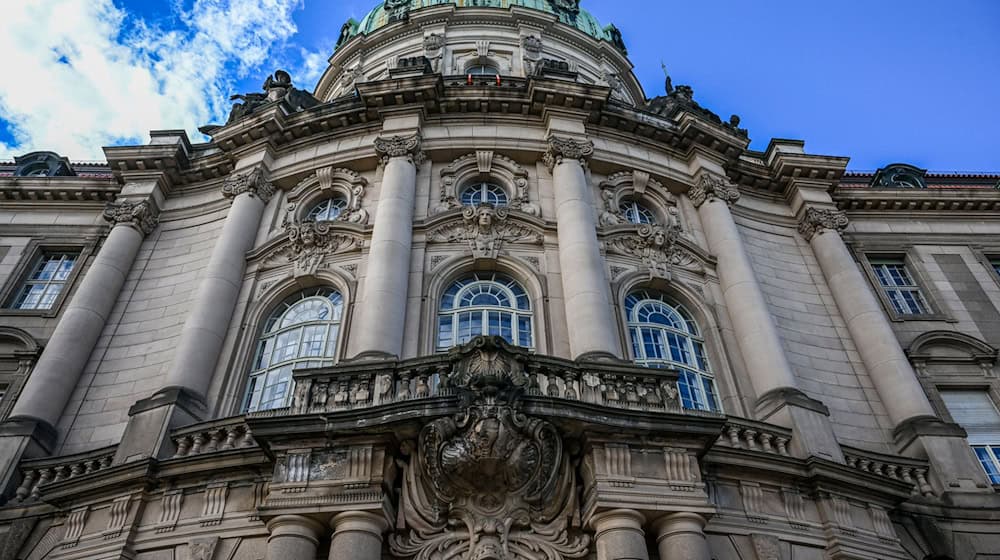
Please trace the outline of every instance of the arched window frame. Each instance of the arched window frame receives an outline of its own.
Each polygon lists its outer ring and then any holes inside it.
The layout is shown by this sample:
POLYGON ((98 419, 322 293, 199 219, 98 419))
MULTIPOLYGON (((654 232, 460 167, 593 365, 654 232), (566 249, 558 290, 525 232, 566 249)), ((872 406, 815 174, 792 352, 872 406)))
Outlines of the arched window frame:
POLYGON ((623 311, 627 351, 630 358, 637 363, 649 367, 666 367, 679 370, 680 376, 678 387, 682 404, 685 408, 718 412, 722 410, 715 370, 710 362, 707 342, 693 314, 682 304, 660 290, 642 287, 635 287, 626 291, 622 307, 623 311), (653 321, 642 321, 638 310, 658 303, 671 312, 678 321, 670 326, 653 321), (658 336, 662 342, 662 346, 656 344, 658 336))
POLYGON ((450 163, 441 173, 438 203, 432 209, 432 213, 437 214, 462 207, 461 198, 462 190, 470 184, 492 183, 503 189, 507 196, 508 208, 526 213, 537 217, 541 216, 540 206, 529 199, 529 172, 509 157, 487 150, 480 150, 460 157, 450 163))
POLYGON ((496 208, 501 208, 509 206, 509 198, 505 189, 494 182, 490 181, 477 181, 466 184, 458 190, 459 196, 459 202, 464 206, 478 206, 482 204, 488 204, 496 208))
POLYGON ((258 327, 248 349, 244 388, 239 406, 241 412, 259 411, 286 406, 290 403, 294 389, 291 379, 292 372, 299 367, 318 367, 332 365, 342 357, 345 337, 348 307, 345 292, 333 284, 322 283, 306 288, 297 285, 291 292, 284 290, 278 302, 269 306, 257 319, 258 327), (294 306, 308 300, 313 301, 323 298, 330 299, 332 294, 337 294, 337 300, 330 304, 335 315, 330 320, 309 320, 272 328, 272 321, 281 321, 294 306), (303 349, 303 335, 309 327, 325 327, 320 356, 299 355, 303 349), (299 337, 294 340, 297 347, 296 356, 274 362, 273 358, 280 336, 299 331, 299 337), (281 405, 261 409, 261 401, 267 388, 278 383, 285 383, 285 388, 281 393, 281 405), (267 378, 273 371, 275 382, 269 384, 267 378), (263 353, 269 354, 267 362, 263 360, 263 353))
POLYGON ((349 169, 326 167, 317 170, 298 183, 287 195, 286 222, 301 223, 308 220, 310 212, 326 200, 341 199, 345 200, 345 207, 333 221, 340 221, 365 225, 369 219, 368 211, 363 206, 365 193, 369 182, 359 174, 349 169))
POLYGON ((671 193, 659 182, 642 170, 615 172, 600 183, 602 205, 600 218, 601 226, 634 225, 641 224, 629 219, 624 210, 627 205, 634 204, 646 209, 654 220, 651 225, 666 225, 675 221, 683 227, 678 206, 677 197, 671 193))
POLYGON ((535 311, 530 293, 516 278, 502 272, 477 271, 461 275, 447 284, 441 294, 437 307, 435 326, 435 350, 440 353, 480 335, 503 335, 503 317, 509 317, 509 337, 504 337, 513 344, 533 351, 537 346, 537 329, 535 325, 535 311), (506 298, 510 305, 471 304, 462 306, 462 301, 485 293, 498 294, 506 298), (468 326, 468 330, 463 333, 463 323, 468 326), (478 320, 479 328, 473 328, 478 320))

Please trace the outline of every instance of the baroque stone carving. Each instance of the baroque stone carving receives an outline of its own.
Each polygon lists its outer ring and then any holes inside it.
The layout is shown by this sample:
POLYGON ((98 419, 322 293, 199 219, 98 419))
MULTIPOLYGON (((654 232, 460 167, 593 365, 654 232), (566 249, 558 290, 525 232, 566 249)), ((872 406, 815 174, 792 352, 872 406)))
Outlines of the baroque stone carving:
POLYGON ((246 172, 229 176, 225 181, 222 188, 222 193, 225 198, 234 198, 240 194, 247 193, 252 197, 256 196, 261 199, 263 203, 267 203, 275 192, 275 187, 265 178, 263 170, 258 167, 246 172))
POLYGON ((820 209, 809 207, 806 211, 798 227, 798 231, 809 241, 817 234, 828 230, 838 232, 843 231, 847 226, 849 222, 846 212, 829 209, 820 209))
MULTIPOLYGON (((602 226, 609 226, 629 223, 621 208, 621 203, 629 197, 644 197, 648 191, 654 194, 669 206, 676 206, 676 197, 664 189, 661 183, 651 177, 647 172, 637 170, 614 173, 600 183, 601 197, 604 207, 599 219, 602 226)), ((669 221, 679 220, 679 215, 674 207, 669 213, 669 221)))
POLYGON ((557 165, 563 162, 566 158, 578 160, 581 164, 586 165, 587 160, 592 156, 594 150, 593 143, 588 140, 583 141, 565 137, 553 136, 548 139, 549 149, 543 156, 543 161, 550 171, 557 165))
POLYGON ((751 540, 753 545, 757 560, 782 560, 781 547, 781 541, 776 537, 772 535, 758 534, 751 534, 751 540))
POLYGON ((541 39, 533 35, 522 36, 522 59, 525 69, 525 74, 529 76, 533 75, 536 69, 536 65, 542 57, 543 43, 541 39))
POLYGON ((873 187, 904 188, 926 188, 926 170, 907 164, 894 164, 878 170, 873 179, 871 185, 873 187))
POLYGON ((633 232, 614 234, 606 241, 608 252, 639 258, 647 268, 651 277, 671 281, 673 267, 678 267, 697 272, 703 270, 697 257, 678 244, 681 230, 676 216, 677 208, 671 208, 671 223, 664 226, 657 226, 642 224, 633 232))
POLYGON ((499 180, 507 191, 513 190, 509 197, 508 207, 540 218, 541 211, 538 205, 530 201, 528 193, 528 171, 510 158, 492 151, 482 150, 472 153, 466 154, 458 158, 442 170, 439 195, 439 204, 433 209, 433 213, 439 213, 461 207, 458 189, 476 181, 499 180))
POLYGON ((446 41, 444 36, 436 33, 430 33, 423 38, 424 57, 431 63, 432 72, 441 72, 441 62, 446 41))
POLYGON ((192 539, 188 546, 190 560, 212 560, 219 541, 219 537, 207 537, 192 539))
POLYGON ((158 214, 148 200, 143 200, 132 202, 125 200, 116 200, 107 204, 103 212, 103 218, 115 226, 121 224, 132 227, 147 236, 158 224, 158 214))
POLYGON ((678 85, 674 87, 664 65, 665 83, 665 89, 666 95, 654 98, 647 103, 647 110, 655 114, 668 118, 673 118, 681 112, 687 112, 696 115, 737 135, 745 138, 749 135, 747 130, 739 127, 740 121, 738 115, 732 115, 728 122, 724 122, 717 114, 701 106, 693 99, 694 95, 693 88, 688 85, 678 85))
MULTIPOLYGON (((266 78, 262 88, 265 93, 255 93, 239 94, 231 96, 230 100, 241 100, 243 103, 235 103, 225 124, 231 124, 255 112, 263 106, 278 101, 285 102, 295 112, 306 110, 319 104, 318 100, 308 92, 294 87, 289 73, 279 69, 266 78)), ((209 133, 218 127, 210 126, 201 132, 209 133)))
POLYGON ((424 427, 404 469, 402 517, 406 527, 388 539, 394 555, 425 560, 440 558, 461 558, 469 560, 553 560, 586 556, 590 539, 572 524, 579 508, 573 472, 560 434, 550 422, 525 415, 519 410, 520 396, 528 387, 529 380, 515 351, 497 337, 479 337, 464 347, 451 350, 457 362, 444 382, 459 394, 461 413, 434 421, 424 427))
POLYGON ((730 205, 734 202, 739 199, 740 195, 738 189, 728 184, 724 178, 711 174, 703 174, 697 185, 688 192, 688 196, 696 208, 700 208, 702 204, 709 200, 718 199, 730 205))
POLYGON ((305 221, 300 223, 294 222, 287 222, 284 227, 288 240, 287 256, 294 265, 295 276, 314 275, 322 262, 327 256, 360 248, 361 240, 355 235, 339 232, 332 228, 330 222, 305 221))
POLYGON ((313 203, 317 202, 316 196, 310 196, 318 190, 325 197, 336 197, 343 198, 346 202, 346 206, 335 219, 334 217, 331 221, 367 224, 369 220, 369 212, 362 207, 363 201, 368 183, 366 179, 350 169, 328 167, 319 169, 312 175, 307 177, 288 193, 288 199, 289 203, 286 209, 286 221, 295 221, 301 217, 299 210, 304 202, 313 203))
POLYGON ((535 229, 511 220, 509 212, 506 208, 496 208, 488 204, 482 204, 476 207, 466 207, 461 214, 462 222, 453 221, 431 230, 427 236, 429 242, 467 243, 476 259, 496 259, 504 243, 526 243, 541 244, 544 238, 541 232, 535 229))
POLYGON ((375 150, 381 157, 381 161, 383 165, 387 163, 390 158, 397 157, 407 157, 409 162, 419 165, 425 157, 420 150, 421 140, 419 133, 407 136, 398 135, 387 137, 380 137, 375 139, 374 144, 375 150))

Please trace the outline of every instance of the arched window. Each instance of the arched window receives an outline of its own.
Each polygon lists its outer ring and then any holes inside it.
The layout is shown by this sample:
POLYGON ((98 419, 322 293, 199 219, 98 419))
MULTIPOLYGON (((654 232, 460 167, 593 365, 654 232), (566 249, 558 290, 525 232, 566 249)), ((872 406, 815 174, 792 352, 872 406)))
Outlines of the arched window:
POLYGON ((532 310, 528 295, 516 281, 502 274, 486 273, 475 273, 454 282, 443 294, 439 311, 437 349, 441 351, 466 342, 479 335, 498 335, 513 344, 527 348, 533 348, 532 310))
POLYGON ((292 393, 292 372, 294 368, 330 366, 335 360, 344 300, 339 292, 326 286, 302 291, 284 300, 268 317, 258 340, 243 408, 247 412, 265 410, 288 406, 292 393))
POLYGON ((464 188, 460 195, 461 204, 467 206, 477 206, 484 203, 497 207, 507 206, 508 202, 508 198, 506 193, 502 187, 492 183, 485 182, 468 185, 464 188))
POLYGON ((347 207, 347 200, 341 197, 335 197, 322 200, 310 209, 306 217, 307 220, 320 221, 331 221, 336 220, 347 207))
POLYGON ((628 222, 634 224, 651 224, 655 223, 655 218, 653 212, 641 204, 631 200, 623 200, 619 206, 619 210, 628 222))
POLYGON ((495 76, 500 74, 499 69, 495 66, 487 64, 475 64, 468 67, 466 71, 466 75, 474 75, 495 76))
POLYGON ((635 290, 626 297, 625 308, 630 341, 634 360, 641 365, 656 368, 677 368, 680 373, 678 384, 682 405, 689 409, 720 411, 709 363, 705 355, 704 341, 695 322, 684 308, 670 301, 660 293, 647 290, 635 290))

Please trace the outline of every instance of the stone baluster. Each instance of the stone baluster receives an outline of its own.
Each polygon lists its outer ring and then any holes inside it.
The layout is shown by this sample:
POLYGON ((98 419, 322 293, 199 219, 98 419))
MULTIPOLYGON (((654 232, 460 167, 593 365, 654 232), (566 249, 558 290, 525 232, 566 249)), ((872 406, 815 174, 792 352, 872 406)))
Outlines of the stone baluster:
POLYGON ((382 556, 382 545, 383 533, 388 529, 388 524, 384 517, 369 512, 357 511, 349 511, 335 515, 331 521, 331 525, 334 530, 329 551, 329 560, 380 560, 382 556))
POLYGON ((388 357, 401 355, 402 350, 412 242, 412 224, 415 200, 417 169, 424 157, 420 150, 420 135, 376 138, 375 151, 382 157, 383 173, 363 287, 362 302, 355 308, 365 310, 356 316, 356 326, 352 331, 352 344, 357 356, 388 357))
POLYGON ((592 142, 554 136, 549 139, 549 150, 543 159, 552 173, 559 244, 559 258, 571 357, 576 359, 589 356, 618 358, 622 356, 616 324, 612 311, 609 283, 596 233, 597 227, 591 191, 584 168, 585 162, 593 152, 592 142))
POLYGON ((657 536, 657 544, 660 558, 672 560, 711 560, 711 555, 704 531, 706 520, 700 515, 694 513, 680 512, 670 514, 658 519, 654 525, 657 536))
MULTIPOLYGON (((645 518, 642 514, 634 510, 624 509, 616 509, 595 514, 590 520, 590 524, 595 534, 595 545, 597 560, 649 560, 643 528, 645 518)), ((664 556, 660 558, 673 558, 673 556, 664 556)))
POLYGON ((112 223, 112 229, 63 313, 55 329, 12 410, 10 418, 39 422, 53 432, 84 368, 87 363, 135 260, 143 240, 158 224, 158 212, 150 200, 119 200, 108 204, 104 212, 104 218, 112 223))
POLYGON ((325 530, 322 524, 309 518, 298 515, 282 515, 270 520, 267 524, 268 533, 266 560, 315 560, 320 537, 325 530))

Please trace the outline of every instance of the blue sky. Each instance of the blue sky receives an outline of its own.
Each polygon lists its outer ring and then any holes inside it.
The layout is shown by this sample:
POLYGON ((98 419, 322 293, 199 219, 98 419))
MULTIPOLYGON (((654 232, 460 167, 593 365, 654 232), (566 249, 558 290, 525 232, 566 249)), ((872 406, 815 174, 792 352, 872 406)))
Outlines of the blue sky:
MULTIPOLYGON (((613 22, 621 28, 638 76, 649 97, 663 93, 662 59, 676 84, 691 84, 697 101, 724 117, 736 112, 750 131, 753 149, 763 149, 771 137, 804 139, 808 152, 851 156, 851 169, 868 170, 899 160, 935 170, 1000 171, 1000 0, 842 0, 826 2, 799 0, 721 1, 584 0, 582 5, 605 23, 613 22)), ((312 88, 325 66, 342 23, 349 17, 361 18, 375 3, 371 0, 36 0, 7 6, 0 22, 0 43, 8 78, 0 82, 0 159, 36 149, 53 149, 78 160, 101 159, 100 145, 145 142, 150 129, 185 128, 194 136, 197 126, 225 119, 230 93, 257 91, 264 77, 276 68, 288 68, 300 87, 312 88)))

